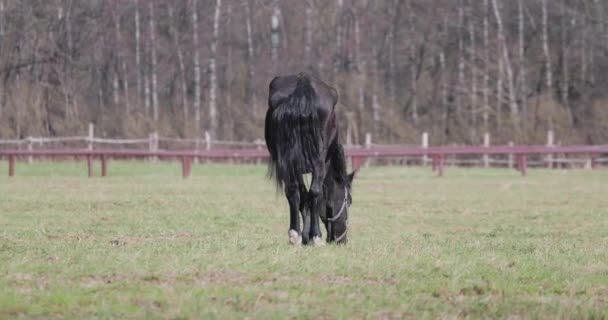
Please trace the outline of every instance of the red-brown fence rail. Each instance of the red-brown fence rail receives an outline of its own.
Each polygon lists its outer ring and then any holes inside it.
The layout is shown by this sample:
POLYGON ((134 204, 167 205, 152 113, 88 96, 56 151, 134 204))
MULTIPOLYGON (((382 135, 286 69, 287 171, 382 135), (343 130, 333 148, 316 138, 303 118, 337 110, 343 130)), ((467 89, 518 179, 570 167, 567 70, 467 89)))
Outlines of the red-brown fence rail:
MULTIPOLYGON (((436 147, 389 147, 349 148, 345 150, 346 156, 351 160, 353 168, 358 168, 369 159, 396 158, 417 158, 424 162, 431 161, 433 170, 442 176, 447 157, 470 156, 482 157, 503 156, 514 159, 516 169, 525 175, 528 165, 528 158, 532 156, 582 156, 589 159, 591 168, 596 169, 599 157, 608 155, 608 145, 598 145, 594 146, 559 146, 555 147, 539 146, 492 146, 488 147, 478 146, 436 147)), ((148 159, 177 160, 181 162, 182 168, 182 174, 184 178, 190 175, 191 165, 194 160, 210 161, 217 160, 248 160, 261 161, 268 158, 268 154, 266 150, 258 148, 252 149, 222 149, 170 151, 128 150, 99 150, 77 149, 45 150, 0 150, 0 158, 7 159, 9 166, 8 174, 12 177, 15 173, 15 166, 18 159, 32 158, 41 159, 62 159, 69 158, 86 160, 89 176, 93 176, 93 166, 95 159, 101 162, 101 176, 106 176, 108 171, 108 161, 124 159, 148 159)))

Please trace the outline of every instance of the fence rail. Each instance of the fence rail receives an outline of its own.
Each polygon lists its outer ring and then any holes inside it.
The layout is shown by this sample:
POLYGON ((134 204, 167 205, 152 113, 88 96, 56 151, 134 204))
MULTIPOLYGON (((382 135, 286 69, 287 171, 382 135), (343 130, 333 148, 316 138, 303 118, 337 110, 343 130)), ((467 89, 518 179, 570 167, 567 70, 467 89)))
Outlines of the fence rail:
MULTIPOLYGON (((556 155, 569 156, 581 156, 585 158, 591 169, 595 169, 599 164, 605 162, 605 158, 599 158, 608 155, 608 145, 596 145, 592 146, 493 146, 487 147, 481 146, 409 147, 389 147, 385 146, 367 147, 351 147, 345 149, 345 155, 350 159, 353 168, 359 168, 370 159, 382 159, 397 158, 418 159, 424 164, 430 157, 433 170, 441 176, 448 157, 467 156, 482 157, 482 162, 490 162, 490 156, 505 156, 509 167, 514 167, 525 176, 528 164, 528 158, 534 156, 543 156, 546 160, 538 163, 546 163, 552 168, 556 159, 551 158, 552 162, 548 162, 547 157, 556 155)), ((14 176, 16 160, 25 158, 32 159, 65 158, 86 159, 89 177, 93 175, 93 161, 98 159, 101 163, 101 176, 107 176, 107 164, 110 159, 176 159, 181 161, 183 178, 189 176, 192 162, 198 160, 254 160, 258 163, 269 157, 265 148, 225 149, 185 150, 178 151, 164 150, 151 151, 147 150, 99 149, 99 150, 81 149, 25 150, 10 149, 6 150, 0 150, 0 158, 8 159, 9 167, 9 176, 14 176)))

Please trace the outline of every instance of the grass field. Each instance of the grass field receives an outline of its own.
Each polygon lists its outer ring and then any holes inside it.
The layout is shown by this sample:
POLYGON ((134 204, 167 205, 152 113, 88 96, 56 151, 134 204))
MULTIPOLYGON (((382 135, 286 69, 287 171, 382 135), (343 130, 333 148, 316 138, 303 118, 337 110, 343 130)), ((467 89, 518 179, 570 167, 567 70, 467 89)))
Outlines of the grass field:
POLYGON ((286 201, 265 178, 265 166, 194 166, 191 178, 181 179, 179 164, 110 163, 108 178, 86 178, 84 163, 18 165, 16 178, 5 177, 6 161, 0 164, 0 318, 144 318, 148 319, 227 318, 383 318, 608 318, 608 171, 564 171, 530 170, 525 178, 514 171, 494 169, 448 169, 443 178, 436 178, 428 169, 388 167, 363 169, 355 184, 348 245, 294 248, 287 245, 288 214, 286 201))

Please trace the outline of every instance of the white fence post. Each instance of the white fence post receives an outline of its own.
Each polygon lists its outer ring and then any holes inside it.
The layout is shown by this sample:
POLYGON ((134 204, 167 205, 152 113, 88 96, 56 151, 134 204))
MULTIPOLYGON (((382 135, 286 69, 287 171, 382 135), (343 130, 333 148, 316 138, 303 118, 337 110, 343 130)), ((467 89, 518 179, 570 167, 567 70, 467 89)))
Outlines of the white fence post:
MULTIPOLYGON (((552 130, 548 130, 547 135, 547 147, 551 147, 550 148, 554 147, 554 131, 552 130)), ((552 167, 553 169, 553 156, 552 154, 548 154, 546 158, 547 164, 547 168, 551 169, 552 167)))
MULTIPOLYGON (((366 149, 370 149, 372 144, 372 136, 369 132, 365 134, 365 147, 366 149)), ((368 167, 370 162, 370 161, 369 157, 365 162, 365 167, 368 167)))
MULTIPOLYGON (((149 143, 149 150, 150 152, 154 152, 158 151, 158 133, 156 132, 154 132, 149 134, 148 145, 149 143)), ((154 156, 149 159, 156 162, 157 157, 154 156)))
MULTIPOLYGON (((257 139, 253 142, 256 144, 256 149, 258 150, 262 150, 263 145, 263 141, 261 139, 257 139)), ((257 158, 256 160, 256 164, 259 165, 261 164, 261 158, 257 158)))
POLYGON ((211 137, 209 132, 207 131, 205 131, 205 136, 206 150, 210 150, 211 148, 211 137))
MULTIPOLYGON (((28 146, 27 148, 29 152, 33 151, 33 139, 30 135, 27 139, 28 146)), ((29 155, 28 158, 28 162, 30 165, 33 161, 33 159, 32 155, 29 155)))
MULTIPOLYGON (((422 148, 427 150, 429 145, 428 132, 423 132, 422 137, 422 148)), ((428 163, 428 156, 426 153, 423 157, 423 164, 425 167, 428 163)))
MULTIPOLYGON (((509 154, 508 157, 508 165, 509 169, 512 169, 513 167, 513 154, 509 154)), ((514 144, 511 140, 508 144, 509 147, 513 147, 514 145, 514 144)))
POLYGON ((92 123, 89 123, 88 130, 88 150, 93 150, 94 138, 94 126, 96 126, 92 123))
MULTIPOLYGON (((485 148, 489 148, 490 146, 490 134, 486 132, 485 134, 484 132, 484 139, 483 144, 485 148)), ((484 168, 488 168, 489 166, 489 156, 488 154, 484 154, 483 157, 483 162, 484 168)))

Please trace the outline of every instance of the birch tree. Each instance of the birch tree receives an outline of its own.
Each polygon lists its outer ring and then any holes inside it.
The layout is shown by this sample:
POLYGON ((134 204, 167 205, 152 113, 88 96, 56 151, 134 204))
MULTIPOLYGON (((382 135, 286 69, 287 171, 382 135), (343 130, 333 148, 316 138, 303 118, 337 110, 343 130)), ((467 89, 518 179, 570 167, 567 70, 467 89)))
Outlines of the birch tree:
POLYGON ((217 96, 217 72, 216 68, 217 60, 216 62, 217 47, 219 35, 219 23, 221 8, 221 0, 216 0, 213 28, 213 35, 210 46, 211 54, 209 62, 210 73, 209 106, 209 130, 212 138, 216 138, 217 134, 218 124, 216 94, 217 96))
POLYGON ((191 4, 192 20, 192 27, 193 49, 194 53, 193 57, 194 75, 194 97, 193 102, 194 116, 194 132, 196 137, 200 137, 201 123, 201 80, 200 59, 199 36, 198 6, 198 0, 192 0, 191 4))

